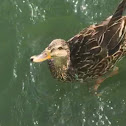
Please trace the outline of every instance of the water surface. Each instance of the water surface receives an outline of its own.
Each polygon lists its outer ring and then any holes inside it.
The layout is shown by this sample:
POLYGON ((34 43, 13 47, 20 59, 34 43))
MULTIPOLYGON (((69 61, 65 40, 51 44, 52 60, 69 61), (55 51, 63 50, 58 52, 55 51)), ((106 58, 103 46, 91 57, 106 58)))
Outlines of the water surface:
POLYGON ((30 63, 29 58, 32 55, 40 53, 53 39, 60 38, 67 40, 85 27, 103 20, 112 14, 121 0, 110 0, 112 1, 104 0, 19 0, 2 0, 0 6, 0 57, 1 55, 0 65, 0 126, 125 126, 126 114, 126 79, 125 75, 126 71, 125 65, 126 61, 125 59, 117 65, 120 67, 119 74, 106 80, 99 89, 99 92, 103 94, 98 97, 89 92, 89 88, 87 85, 75 83, 73 84, 62 83, 53 79, 46 63, 38 64, 34 64, 30 63))

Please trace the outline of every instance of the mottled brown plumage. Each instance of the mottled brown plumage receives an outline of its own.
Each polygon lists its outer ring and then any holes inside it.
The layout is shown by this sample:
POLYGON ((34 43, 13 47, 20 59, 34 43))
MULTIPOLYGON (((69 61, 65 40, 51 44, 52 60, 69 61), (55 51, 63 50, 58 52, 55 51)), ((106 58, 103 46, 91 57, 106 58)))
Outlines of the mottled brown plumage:
POLYGON ((119 5, 113 16, 111 16, 104 21, 99 24, 89 26, 89 27, 83 30, 72 38, 67 41, 67 42, 63 40, 59 39, 53 40, 50 45, 46 48, 44 52, 38 56, 35 56, 31 58, 34 62, 39 62, 48 59, 49 66, 53 76, 58 79, 64 81, 78 81, 83 82, 89 80, 97 80, 98 78, 103 76, 112 71, 118 61, 124 56, 125 56, 126 50, 126 16, 122 16, 125 8, 126 6, 126 0, 123 0, 119 5), (40 59, 40 56, 42 60, 37 60, 40 59), (44 58, 48 56, 50 57, 46 58, 44 58))

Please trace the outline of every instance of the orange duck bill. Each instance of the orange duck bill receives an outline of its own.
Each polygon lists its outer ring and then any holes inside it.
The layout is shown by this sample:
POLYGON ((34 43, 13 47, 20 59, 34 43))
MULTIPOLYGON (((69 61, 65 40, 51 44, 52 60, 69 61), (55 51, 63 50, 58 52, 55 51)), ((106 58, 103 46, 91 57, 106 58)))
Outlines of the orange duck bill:
POLYGON ((33 62, 42 62, 46 60, 51 59, 50 53, 46 51, 43 51, 41 54, 30 57, 32 58, 29 59, 33 62))

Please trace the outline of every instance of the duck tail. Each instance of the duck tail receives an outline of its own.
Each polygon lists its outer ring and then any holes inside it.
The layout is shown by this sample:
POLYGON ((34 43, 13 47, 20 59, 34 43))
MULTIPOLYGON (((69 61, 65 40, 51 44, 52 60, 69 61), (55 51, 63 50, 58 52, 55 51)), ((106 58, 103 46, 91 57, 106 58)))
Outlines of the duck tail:
POLYGON ((110 18, 109 27, 112 23, 113 25, 113 22, 118 21, 123 15, 124 10, 125 12, 126 4, 126 0, 122 0, 122 1, 118 6, 116 10, 111 19, 110 18))

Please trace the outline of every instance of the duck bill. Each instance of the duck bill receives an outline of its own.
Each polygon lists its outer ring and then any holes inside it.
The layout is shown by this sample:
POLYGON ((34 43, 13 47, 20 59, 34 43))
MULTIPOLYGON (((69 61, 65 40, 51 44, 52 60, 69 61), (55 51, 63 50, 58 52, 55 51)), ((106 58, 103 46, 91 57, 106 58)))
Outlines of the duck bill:
POLYGON ((37 62, 35 63, 39 62, 42 62, 46 60, 51 59, 50 53, 45 51, 44 50, 41 54, 33 56, 30 58, 32 62, 37 62))

